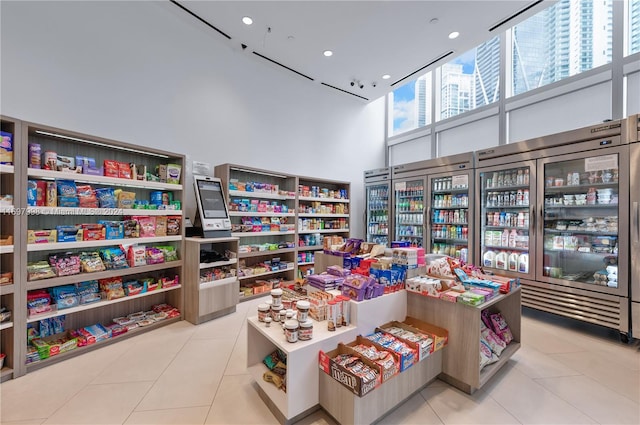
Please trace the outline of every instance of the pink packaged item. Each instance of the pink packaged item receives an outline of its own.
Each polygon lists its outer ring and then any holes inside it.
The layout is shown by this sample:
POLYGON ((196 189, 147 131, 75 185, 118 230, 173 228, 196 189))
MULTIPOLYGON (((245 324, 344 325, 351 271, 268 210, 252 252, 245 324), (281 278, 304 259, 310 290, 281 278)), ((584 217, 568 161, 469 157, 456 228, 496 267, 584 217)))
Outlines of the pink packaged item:
POLYGON ((506 347, 506 343, 499 337, 490 329, 485 326, 481 322, 481 341, 487 344, 496 355, 500 356, 502 352, 506 347))
POLYGON ((481 318, 482 322, 485 326, 493 331, 494 331, 494 328, 492 323, 491 322, 490 313, 488 309, 486 309, 481 312, 481 318))
POLYGON ((513 336, 508 325, 505 320, 501 313, 495 313, 490 315, 494 330, 497 335, 507 344, 508 344, 513 340, 513 336))
POLYGON ((135 216, 131 217, 138 222, 139 228, 139 237, 155 237, 156 235, 155 231, 156 225, 156 217, 152 216, 135 216))

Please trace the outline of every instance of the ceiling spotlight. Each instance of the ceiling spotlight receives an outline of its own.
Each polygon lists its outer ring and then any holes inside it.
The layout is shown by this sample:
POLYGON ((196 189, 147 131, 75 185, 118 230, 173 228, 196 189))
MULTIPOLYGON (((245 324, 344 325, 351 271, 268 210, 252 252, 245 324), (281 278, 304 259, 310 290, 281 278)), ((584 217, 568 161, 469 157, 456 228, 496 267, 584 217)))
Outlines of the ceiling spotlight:
POLYGON ((381 78, 386 80, 390 78, 391 76, 388 74, 386 74, 382 76, 383 77, 381 78))
POLYGON ((247 25, 251 25, 253 22, 252 18, 248 16, 246 16, 242 18, 242 22, 247 25))
POLYGON ((431 24, 437 24, 439 21, 439 19, 437 18, 433 18, 428 22, 431 24))
POLYGON ((456 39, 460 34, 459 32, 455 31, 453 32, 451 32, 448 36, 449 39, 456 39))
POLYGON ((364 88, 364 84, 362 84, 359 80, 358 82, 358 86, 361 90, 362 89, 364 88))
POLYGON ((333 55, 333 52, 330 50, 325 50, 323 53, 324 56, 329 57, 333 55))
POLYGON ((289 40, 294 40, 295 38, 294 36, 290 35, 286 38, 289 40))
POLYGON ((353 80, 350 82, 350 84, 352 87, 355 86, 356 82, 357 81, 353 80))

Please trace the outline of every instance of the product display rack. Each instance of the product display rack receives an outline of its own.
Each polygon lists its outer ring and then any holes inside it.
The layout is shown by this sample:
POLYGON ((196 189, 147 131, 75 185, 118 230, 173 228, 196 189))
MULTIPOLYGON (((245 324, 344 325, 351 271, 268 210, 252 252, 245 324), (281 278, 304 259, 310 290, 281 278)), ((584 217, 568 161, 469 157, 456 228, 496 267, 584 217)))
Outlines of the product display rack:
POLYGON ((263 296, 261 292, 250 294, 250 285, 258 279, 279 278, 286 280, 300 279, 314 270, 314 252, 323 249, 323 239, 330 236, 340 236, 346 239, 350 234, 350 184, 346 182, 294 175, 232 164, 223 164, 215 167, 215 175, 221 179, 225 187, 227 200, 230 206, 229 213, 232 223, 232 236, 240 238, 240 251, 237 257, 248 266, 276 258, 293 263, 293 267, 253 274, 239 276, 241 291, 240 302, 263 296), (248 224, 249 220, 266 224, 286 220, 286 227, 281 227, 279 231, 268 230, 257 232, 254 228, 242 227, 243 221, 248 224), (258 204, 262 201, 287 206, 287 212, 257 211, 257 207, 244 207, 258 204), (247 252, 241 247, 245 245, 253 245, 252 250, 247 252), (258 245, 272 244, 268 249, 264 246, 258 251, 258 245), (247 191, 247 182, 251 183, 251 191, 247 191), (238 190, 237 182, 246 190, 238 190), (230 183, 235 189, 230 189, 230 183))
POLYGON ((0 247, 0 274, 12 273, 11 283, 0 286, 0 306, 4 307, 11 311, 12 317, 0 324, 0 352, 5 354, 4 364, 0 372, 0 382, 22 375, 25 367, 21 361, 21 336, 26 333, 26 324, 19 319, 24 316, 26 309, 21 297, 21 290, 22 270, 19 264, 19 259, 23 244, 20 231, 20 225, 21 217, 15 207, 22 205, 23 193, 23 182, 19 173, 20 168, 16 166, 16 162, 21 156, 22 143, 20 143, 22 131, 22 125, 20 121, 6 116, 0 116, 0 130, 13 135, 13 164, 0 164, 0 198, 10 194, 13 198, 12 202, 3 203, 0 209, 0 221, 1 237, 4 242, 0 247))
MULTIPOLYGON (((17 267, 23 277, 13 293, 22 309, 19 315, 14 316, 15 329, 20 328, 20 337, 16 339, 19 351, 20 374, 34 370, 182 319, 182 316, 157 322, 89 346, 81 347, 49 358, 25 365, 27 324, 38 326, 38 321, 46 318, 65 316, 65 331, 95 324, 109 324, 113 318, 149 309, 154 304, 167 303, 177 307, 183 315, 183 273, 184 239, 183 212, 179 209, 159 209, 77 208, 27 205, 27 196, 19 196, 15 205, 21 213, 18 218, 20 239, 16 252, 20 252, 17 267), (51 253, 93 251, 103 247, 127 247, 133 245, 155 246, 168 245, 175 247, 179 260, 163 263, 65 276, 29 281, 26 270, 28 262, 46 260, 51 253), (26 309, 27 291, 45 289, 92 280, 119 277, 132 279, 150 277, 164 277, 179 277, 179 284, 130 296, 62 309, 39 315, 28 316, 26 309), (139 216, 161 216, 180 217, 180 232, 174 235, 119 239, 27 244, 27 230, 55 229, 57 225, 96 223, 100 220, 119 220, 132 215, 139 216)), ((34 168, 30 167, 29 144, 40 145, 41 153, 52 152, 69 157, 82 156, 94 158, 99 169, 105 160, 113 160, 128 164, 145 165, 148 172, 153 173, 157 165, 178 164, 184 172, 184 155, 129 144, 32 123, 22 123, 20 139, 14 142, 20 154, 16 159, 15 174, 20 183, 20 194, 27 194, 27 180, 44 181, 71 180, 79 184, 90 184, 92 188, 109 187, 135 193, 136 200, 150 201, 152 192, 170 192, 173 200, 182 201, 183 185, 153 181, 129 179, 34 168)))
POLYGON ((186 253, 185 286, 184 290, 185 296, 185 310, 184 315, 186 320, 194 324, 198 324, 235 311, 239 295, 238 264, 238 248, 239 238, 233 237, 221 238, 186 238, 186 253), (206 256, 206 252, 214 252, 223 257, 227 252, 229 258, 211 262, 201 262, 203 252, 206 256), (209 274, 215 275, 218 271, 218 278, 205 280, 202 276, 209 274))
POLYGON ((389 238, 391 234, 391 173, 389 168, 382 168, 380 169, 368 170, 364 172, 366 210, 364 218, 367 227, 365 241, 389 246, 389 238))
POLYGON ((460 303, 454 303, 411 292, 407 294, 407 315, 449 330, 448 346, 444 353, 441 379, 470 394, 483 387, 488 381, 512 356, 520 348, 521 326, 521 292, 519 288, 509 293, 497 295, 493 299, 478 306, 471 306, 460 303), (480 351, 481 312, 485 309, 502 313, 512 332, 514 339, 504 350, 496 363, 486 366, 481 370, 479 365, 480 351))
POLYGON ((316 254, 312 248, 318 245, 323 246, 323 238, 334 236, 346 238, 350 236, 350 183, 342 181, 337 181, 299 176, 298 180, 297 203, 297 234, 296 277, 302 280, 307 274, 316 273, 316 254))
POLYGON ((225 192, 225 198, 229 206, 229 213, 232 225, 232 236, 239 238, 238 258, 239 262, 240 303, 264 294, 252 293, 252 287, 257 279, 281 278, 287 280, 294 280, 294 268, 274 270, 268 272, 242 275, 243 264, 246 268, 277 258, 295 264, 296 220, 296 189, 297 181, 296 176, 232 164, 223 164, 215 167, 215 176, 221 179, 225 192), (271 244, 268 249, 254 250, 258 245, 271 244), (251 251, 246 252, 245 246, 253 246, 251 251))

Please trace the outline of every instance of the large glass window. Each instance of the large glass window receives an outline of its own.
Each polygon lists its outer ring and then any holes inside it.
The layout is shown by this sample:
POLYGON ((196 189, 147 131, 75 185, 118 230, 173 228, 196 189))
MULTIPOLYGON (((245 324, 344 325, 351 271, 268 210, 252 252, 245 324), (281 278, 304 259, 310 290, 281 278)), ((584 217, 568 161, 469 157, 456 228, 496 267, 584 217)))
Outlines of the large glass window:
MULTIPOLYGON (((545 85, 611 62, 612 56, 612 0, 560 0, 559 2, 528 19, 513 28, 512 65, 512 94, 516 95, 545 85)), ((640 0, 632 0, 639 4, 640 0)))
POLYGON ((500 46, 499 36, 494 38, 467 52, 441 67, 440 92, 440 119, 445 119, 499 100, 500 46))
POLYGON ((431 71, 415 80, 404 85, 393 91, 391 95, 391 103, 393 106, 393 124, 390 132, 390 136, 396 135, 431 124, 431 71))
POLYGON ((640 52, 640 0, 629 0, 628 18, 629 26, 629 35, 628 54, 632 54, 640 52))

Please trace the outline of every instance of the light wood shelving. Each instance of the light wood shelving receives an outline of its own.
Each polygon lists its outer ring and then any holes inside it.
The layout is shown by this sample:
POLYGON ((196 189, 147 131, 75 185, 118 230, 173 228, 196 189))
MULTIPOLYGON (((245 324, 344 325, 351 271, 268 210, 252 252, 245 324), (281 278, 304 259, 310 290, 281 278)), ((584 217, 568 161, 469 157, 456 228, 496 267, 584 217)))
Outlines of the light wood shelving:
POLYGON ((15 184, 13 210, 2 208, 4 228, 6 215, 10 214, 15 224, 14 239, 13 254, 1 254, 14 256, 14 286, 0 288, 4 306, 6 297, 11 297, 13 316, 13 327, 2 330, 3 353, 8 345, 7 333, 13 333, 13 353, 8 353, 2 373, 2 380, 32 371, 182 319, 182 316, 157 323, 90 346, 78 348, 67 353, 34 363, 25 364, 27 348, 27 324, 37 326, 41 319, 65 315, 65 331, 99 323, 108 324, 115 317, 138 311, 147 311, 153 304, 168 303, 183 311, 183 260, 93 273, 85 273, 27 282, 27 263, 34 261, 41 261, 50 253, 58 251, 81 250, 96 250, 101 247, 138 244, 155 245, 172 245, 181 259, 184 254, 184 228, 176 235, 156 237, 38 244, 26 244, 26 234, 29 229, 55 228, 58 224, 95 223, 100 219, 121 220, 126 216, 178 216, 184 218, 183 210, 169 209, 71 208, 27 205, 27 180, 69 180, 98 187, 122 188, 135 194, 137 200, 150 200, 151 191, 169 191, 175 200, 183 201, 183 183, 177 184, 57 171, 46 169, 29 167, 28 144, 38 144, 42 153, 49 151, 70 157, 81 156, 94 158, 99 168, 107 160, 146 165, 148 172, 153 173, 158 165, 177 164, 182 167, 180 182, 184 181, 185 159, 183 155, 87 135, 37 124, 13 120, 2 117, 3 132, 8 122, 12 122, 14 127, 14 167, 0 166, 3 177, 11 174, 15 184), (27 317, 26 303, 28 291, 53 288, 89 280, 129 276, 154 277, 178 275, 181 284, 136 295, 79 306, 33 317, 27 317))
POLYGON ((234 312, 239 301, 238 258, 237 260, 239 238, 235 237, 211 238, 201 238, 194 237, 186 239, 185 291, 185 319, 195 325, 234 312), (208 250, 212 250, 223 256, 226 251, 232 252, 237 258, 207 263, 201 263, 201 253, 208 250), (232 275, 221 279, 202 282, 201 276, 205 273, 212 272, 220 268, 232 269, 232 275))

